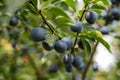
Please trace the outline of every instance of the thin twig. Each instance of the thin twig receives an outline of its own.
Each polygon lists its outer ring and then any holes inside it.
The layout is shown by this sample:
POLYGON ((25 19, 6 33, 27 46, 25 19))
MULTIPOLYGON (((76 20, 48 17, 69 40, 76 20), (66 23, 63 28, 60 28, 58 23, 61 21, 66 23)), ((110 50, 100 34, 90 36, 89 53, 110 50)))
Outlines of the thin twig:
POLYGON ((71 53, 73 53, 75 49, 74 49, 77 43, 79 33, 76 33, 76 37, 72 48, 71 49, 71 53))
POLYGON ((97 41, 94 47, 92 53, 91 51, 91 56, 89 60, 88 64, 87 64, 82 76, 82 80, 85 80, 86 75, 92 62, 93 58, 95 54, 96 49, 99 42, 97 41))
POLYGON ((41 10, 39 10, 39 13, 44 22, 49 28, 52 33, 54 33, 54 30, 53 29, 48 23, 43 15, 41 10))
POLYGON ((39 13, 45 24, 47 25, 51 32, 59 37, 59 39, 61 39, 60 34, 59 36, 57 32, 56 34, 56 29, 55 31, 54 27, 50 26, 49 23, 48 23, 43 15, 41 10, 39 10, 39 13))

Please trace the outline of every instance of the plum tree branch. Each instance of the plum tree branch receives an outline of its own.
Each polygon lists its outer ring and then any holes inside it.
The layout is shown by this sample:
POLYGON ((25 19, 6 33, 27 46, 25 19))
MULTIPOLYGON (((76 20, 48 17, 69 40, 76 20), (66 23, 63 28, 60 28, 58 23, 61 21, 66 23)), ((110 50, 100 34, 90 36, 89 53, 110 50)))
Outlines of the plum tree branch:
POLYGON ((88 64, 87 64, 82 76, 82 80, 85 80, 86 76, 87 73, 92 62, 93 58, 95 54, 95 52, 99 42, 97 41, 94 47, 92 52, 91 53, 91 54, 88 64))
POLYGON ((42 13, 42 10, 39 10, 39 13, 42 19, 46 25, 47 25, 51 32, 59 37, 60 40, 61 38, 62 37, 58 34, 57 34, 55 29, 53 28, 55 27, 50 26, 48 22, 46 20, 42 13))
POLYGON ((49 28, 52 33, 54 33, 53 27, 50 26, 43 15, 41 10, 39 10, 39 13, 44 22, 49 28))

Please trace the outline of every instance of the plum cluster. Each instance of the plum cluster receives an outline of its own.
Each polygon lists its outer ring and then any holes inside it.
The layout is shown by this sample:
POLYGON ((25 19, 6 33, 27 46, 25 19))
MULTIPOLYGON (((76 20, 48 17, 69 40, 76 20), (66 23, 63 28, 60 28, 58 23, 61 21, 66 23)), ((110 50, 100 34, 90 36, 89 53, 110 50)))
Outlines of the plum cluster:
MULTIPOLYGON (((65 54, 63 57, 63 63, 65 64, 65 68, 67 72, 72 72, 73 71, 73 67, 74 67, 78 70, 81 71, 85 69, 85 63, 83 61, 82 57, 80 55, 74 56, 75 55, 68 53, 70 54, 65 54)), ((96 63, 95 62, 92 66, 93 71, 98 71, 98 64, 96 63)))
MULTIPOLYGON (((66 53, 64 52, 73 48, 73 43, 71 39, 72 38, 66 37, 64 37, 60 39, 55 41, 52 46, 50 45, 48 44, 50 43, 45 42, 46 36, 46 32, 45 28, 44 28, 40 26, 37 26, 31 30, 30 33, 30 37, 32 41, 37 42, 42 42, 42 45, 45 50, 49 51, 54 49, 56 52, 61 53, 66 53)), ((75 68, 80 71, 84 70, 85 68, 86 67, 84 62, 83 61, 82 57, 79 55, 73 55, 73 53, 71 52, 67 54, 64 54, 62 60, 65 66, 65 70, 68 72, 72 72, 74 68, 75 68)), ((85 19, 87 23, 92 24, 93 24, 97 21, 98 17, 98 14, 96 12, 92 11, 87 11, 85 15, 85 19)), ((71 31, 78 34, 82 32, 83 26, 81 21, 77 20, 76 20, 74 25, 72 26, 70 26, 71 31)), ((17 16, 13 16, 11 19, 9 24, 12 26, 16 26, 18 23, 18 18, 17 16)), ((58 71, 58 65, 56 64, 51 64, 51 66, 49 68, 49 72, 52 72, 53 73, 58 71)), ((118 13, 116 7, 115 10, 113 7, 112 14, 116 20, 120 14, 120 12, 118 13)), ((111 31, 107 28, 109 27, 104 26, 106 27, 102 27, 100 30, 103 34, 107 34, 111 31)), ((84 49, 84 45, 80 39, 78 41, 77 39, 77 44, 80 49, 84 49)), ((95 64, 94 63, 92 67, 94 71, 97 71, 98 70, 98 66, 99 65, 95 64)), ((23 51, 22 49, 23 53, 27 51, 28 50, 28 46, 24 46, 23 51)), ((13 31, 10 30, 8 30, 10 36, 13 36, 13 31)), ((74 77, 73 80, 80 80, 82 79, 78 77, 74 77)), ((16 47, 16 43, 13 43, 13 47, 16 47)), ((15 32, 14 34, 18 33, 17 32, 17 30, 14 31, 15 32)), ((107 19, 106 16, 105 19, 107 19)))

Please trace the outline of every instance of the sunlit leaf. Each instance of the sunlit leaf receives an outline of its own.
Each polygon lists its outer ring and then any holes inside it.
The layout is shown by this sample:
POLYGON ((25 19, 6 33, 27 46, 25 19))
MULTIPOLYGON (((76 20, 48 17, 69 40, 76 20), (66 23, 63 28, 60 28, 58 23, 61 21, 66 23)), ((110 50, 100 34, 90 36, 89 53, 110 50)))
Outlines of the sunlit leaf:
POLYGON ((110 53, 111 51, 110 45, 103 39, 101 32, 100 32, 96 30, 91 30, 93 31, 87 31, 82 33, 81 35, 88 36, 88 38, 91 37, 89 38, 93 38, 103 44, 110 53))
POLYGON ((95 0, 95 2, 101 1, 102 2, 106 5, 108 4, 109 5, 110 4, 110 0, 95 0))
POLYGON ((63 16, 67 18, 70 18, 66 12, 62 9, 58 7, 54 6, 50 6, 50 8, 47 8, 47 12, 50 13, 55 16, 59 16, 59 15, 63 16))
POLYGON ((97 2, 91 6, 91 9, 97 9, 106 10, 107 9, 105 4, 101 1, 99 1, 97 2))
POLYGON ((76 10, 76 8, 74 0, 65 0, 66 4, 70 6, 75 12, 76 10))

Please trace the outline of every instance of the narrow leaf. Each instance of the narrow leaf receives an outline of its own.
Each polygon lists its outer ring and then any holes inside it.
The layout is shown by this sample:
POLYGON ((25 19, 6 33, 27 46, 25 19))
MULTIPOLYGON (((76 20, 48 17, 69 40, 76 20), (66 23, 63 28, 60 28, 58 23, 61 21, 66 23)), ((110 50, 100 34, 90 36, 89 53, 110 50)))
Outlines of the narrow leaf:
POLYGON ((40 0, 37 0, 37 9, 40 10, 41 9, 41 5, 40 0))
POLYGON ((100 1, 96 2, 96 3, 92 5, 90 9, 97 9, 106 10, 107 9, 105 5, 102 1, 100 1))
POLYGON ((88 41, 85 39, 83 40, 82 38, 83 46, 84 44, 84 48, 86 52, 87 53, 89 53, 87 54, 91 53, 91 47, 88 41))
POLYGON ((80 34, 83 34, 81 35, 88 36, 89 39, 89 37, 94 39, 98 41, 104 45, 109 52, 111 52, 110 46, 103 38, 101 32, 96 30, 91 30, 93 31, 87 31, 80 34))
POLYGON ((51 8, 46 8, 49 10, 46 12, 50 12, 50 13, 55 16, 59 16, 59 15, 63 16, 67 18, 70 18, 66 12, 62 9, 58 7, 54 6, 49 7, 51 8))
POLYGON ((108 5, 110 4, 110 0, 95 0, 96 2, 100 1, 104 3, 105 5, 109 4, 108 5))
POLYGON ((71 7, 75 12, 76 10, 76 8, 74 0, 65 0, 66 4, 71 7))

